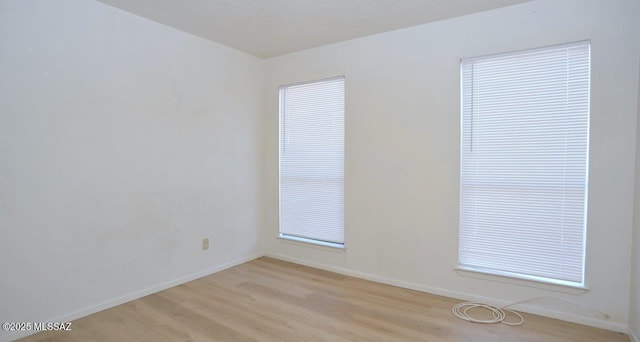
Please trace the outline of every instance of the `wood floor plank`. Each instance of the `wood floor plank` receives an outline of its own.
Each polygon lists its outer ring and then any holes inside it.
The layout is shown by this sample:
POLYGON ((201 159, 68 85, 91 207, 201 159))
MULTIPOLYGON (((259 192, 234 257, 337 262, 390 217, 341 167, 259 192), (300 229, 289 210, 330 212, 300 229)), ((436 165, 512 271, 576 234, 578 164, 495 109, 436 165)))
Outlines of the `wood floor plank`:
POLYGON ((526 322, 521 326, 513 327, 500 324, 485 325, 463 321, 451 315, 451 308, 458 300, 386 285, 264 257, 226 270, 74 321, 70 332, 44 332, 24 338, 20 341, 303 341, 523 341, 567 341, 608 342, 629 341, 627 335, 533 315, 524 314, 526 322))

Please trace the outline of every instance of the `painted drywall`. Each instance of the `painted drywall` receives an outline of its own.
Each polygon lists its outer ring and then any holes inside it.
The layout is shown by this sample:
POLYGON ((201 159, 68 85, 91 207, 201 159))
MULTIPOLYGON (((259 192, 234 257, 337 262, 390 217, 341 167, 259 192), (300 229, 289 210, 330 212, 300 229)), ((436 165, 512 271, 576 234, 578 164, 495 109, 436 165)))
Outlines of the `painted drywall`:
POLYGON ((639 45, 637 38, 637 0, 568 0, 564 1, 540 0, 528 3, 358 39, 267 60, 265 67, 265 109, 261 123, 264 161, 264 248, 268 255, 358 276, 462 299, 479 299, 499 304, 546 296, 563 298, 608 314, 609 320, 594 312, 553 299, 539 300, 518 307, 523 310, 620 331, 627 331, 629 310, 631 243, 633 211, 639 45), (474 277, 456 272, 459 203, 459 60, 462 58, 585 40, 592 42, 591 140, 586 275, 587 291, 576 291, 499 278, 474 277), (345 198, 345 251, 334 250, 278 239, 278 85, 319 79, 344 74, 346 78, 345 198))
POLYGON ((78 0, 0 0, 0 233, 0 264, 4 272, 0 279, 0 322, 43 322, 73 318, 164 287, 205 274, 257 255, 260 167, 257 118, 262 110, 262 60, 94 1, 78 0), (210 238, 210 250, 201 250, 201 238, 210 238))

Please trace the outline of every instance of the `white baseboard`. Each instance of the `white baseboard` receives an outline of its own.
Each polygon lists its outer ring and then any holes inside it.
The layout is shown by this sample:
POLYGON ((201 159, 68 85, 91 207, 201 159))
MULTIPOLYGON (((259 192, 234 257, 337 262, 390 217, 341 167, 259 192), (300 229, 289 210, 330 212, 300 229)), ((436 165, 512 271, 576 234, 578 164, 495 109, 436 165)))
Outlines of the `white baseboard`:
POLYGON ((640 339, 631 328, 630 329, 629 327, 628 334, 630 338, 631 342, 640 342, 640 339))
MULTIPOLYGON (((255 259, 263 256, 259 252, 251 255, 231 261, 221 265, 185 276, 177 279, 166 282, 132 293, 89 307, 64 315, 46 320, 43 322, 69 322, 125 303, 184 283, 213 274, 232 267, 255 259)), ((11 341, 37 333, 32 331, 30 332, 12 332, 0 335, 0 342, 11 341)))
MULTIPOLYGON (((267 252, 266 256, 307 266, 342 274, 385 284, 428 293, 458 299, 465 301, 474 301, 488 303, 499 306, 507 305, 511 303, 491 298, 481 297, 471 294, 431 287, 415 283, 407 282, 352 270, 304 260, 267 252)), ((544 309, 528 305, 518 305, 513 308, 523 312, 590 326, 624 333, 628 333, 629 329, 627 325, 595 318, 581 316, 559 311, 544 309)))

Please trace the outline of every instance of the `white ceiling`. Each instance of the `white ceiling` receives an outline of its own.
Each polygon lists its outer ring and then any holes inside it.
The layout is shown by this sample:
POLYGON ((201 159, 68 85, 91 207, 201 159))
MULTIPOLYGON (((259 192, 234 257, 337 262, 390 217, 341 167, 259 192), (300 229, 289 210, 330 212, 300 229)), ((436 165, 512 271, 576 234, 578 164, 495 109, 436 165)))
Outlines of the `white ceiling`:
POLYGON ((268 58, 314 47, 364 36, 426 23, 524 2, 531 0, 99 0, 99 1, 189 33, 223 44, 259 57, 268 58))

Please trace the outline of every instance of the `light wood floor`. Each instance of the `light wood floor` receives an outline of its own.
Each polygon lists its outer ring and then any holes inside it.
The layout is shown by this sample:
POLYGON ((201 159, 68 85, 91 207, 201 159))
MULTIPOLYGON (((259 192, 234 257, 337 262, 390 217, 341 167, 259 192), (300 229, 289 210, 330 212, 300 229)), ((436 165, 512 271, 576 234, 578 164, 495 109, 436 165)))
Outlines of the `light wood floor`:
POLYGON ((524 315, 526 322, 523 326, 513 327, 500 324, 485 325, 466 322, 454 317, 450 308, 459 301, 452 299, 385 285, 268 258, 261 258, 244 264, 74 321, 70 332, 43 332, 26 338, 21 341, 448 341, 630 341, 626 335, 532 315, 524 315))

